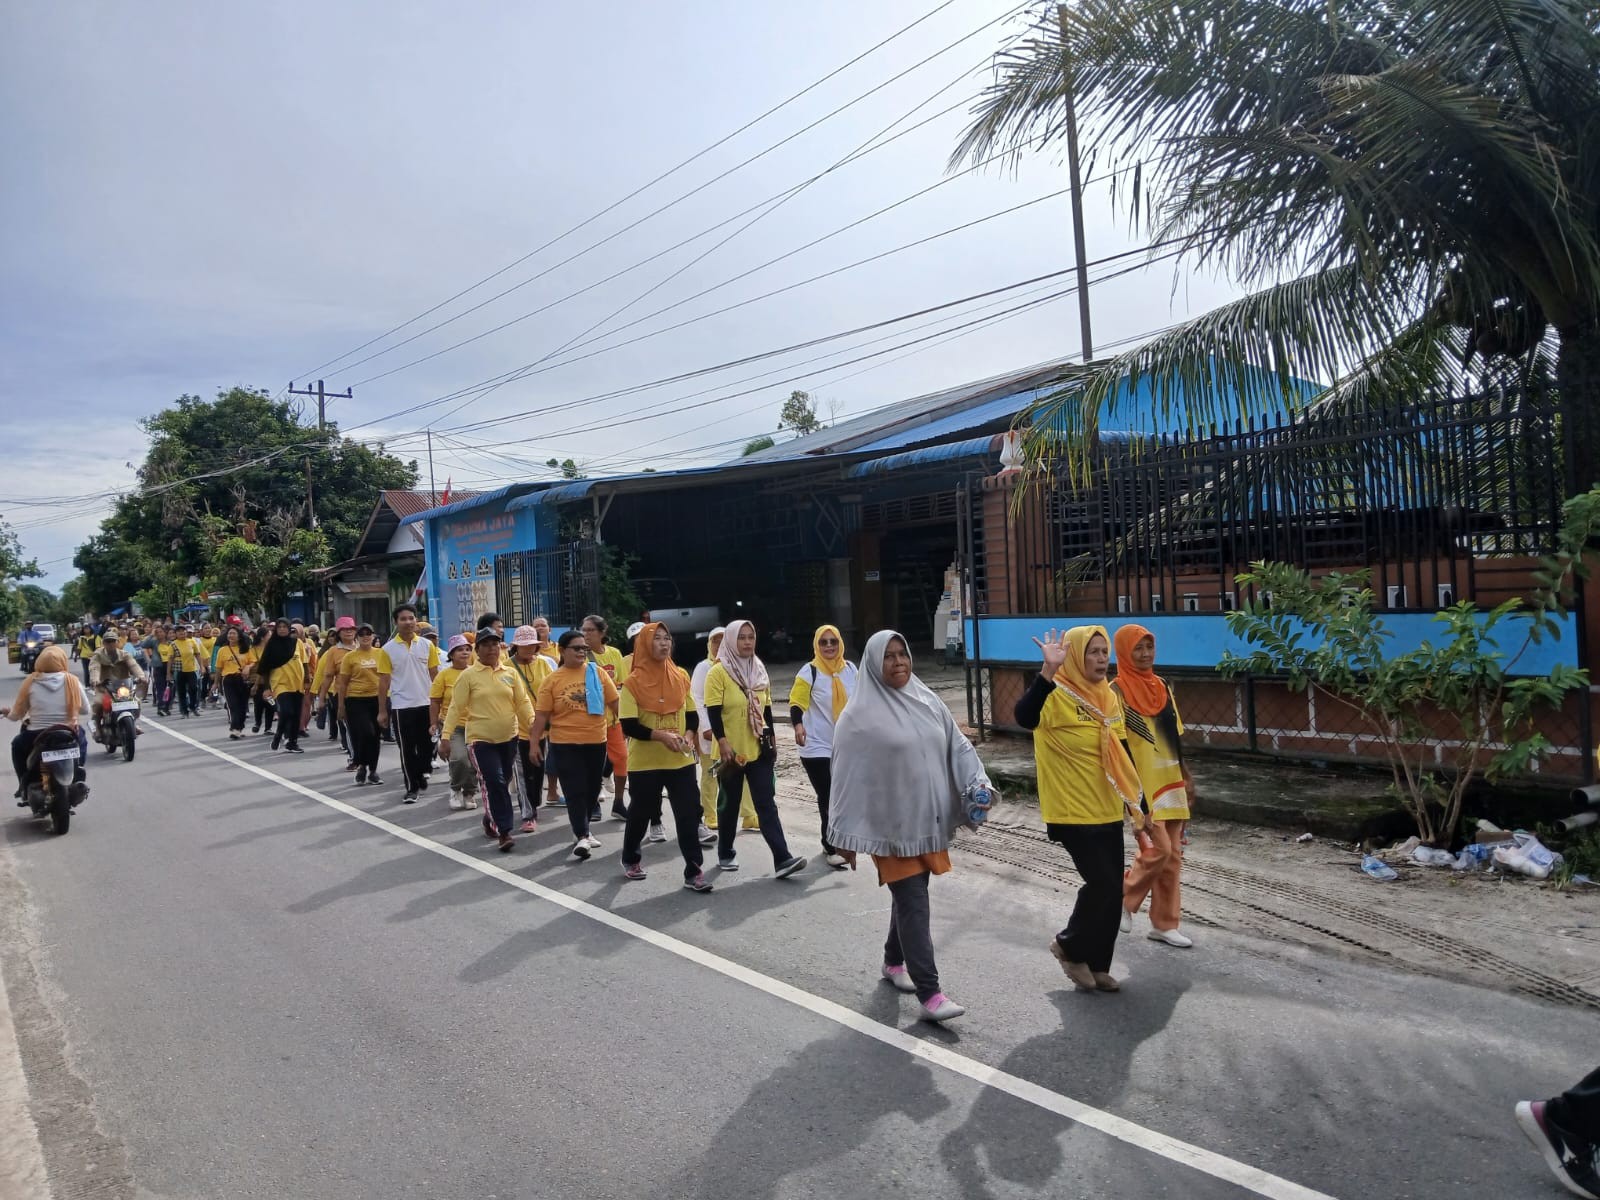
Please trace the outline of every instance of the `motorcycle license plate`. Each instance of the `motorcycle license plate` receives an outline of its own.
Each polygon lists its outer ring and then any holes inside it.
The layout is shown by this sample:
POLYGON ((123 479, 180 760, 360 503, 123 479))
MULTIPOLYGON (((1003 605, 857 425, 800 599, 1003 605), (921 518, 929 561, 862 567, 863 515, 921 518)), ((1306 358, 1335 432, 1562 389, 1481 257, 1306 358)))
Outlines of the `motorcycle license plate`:
POLYGON ((49 763, 70 760, 76 760, 79 752, 75 749, 62 749, 58 750, 46 750, 41 752, 40 760, 45 763, 49 763))
POLYGON ((129 700, 127 701, 118 701, 113 703, 112 708, 112 712, 126 712, 137 711, 139 707, 138 701, 129 700))

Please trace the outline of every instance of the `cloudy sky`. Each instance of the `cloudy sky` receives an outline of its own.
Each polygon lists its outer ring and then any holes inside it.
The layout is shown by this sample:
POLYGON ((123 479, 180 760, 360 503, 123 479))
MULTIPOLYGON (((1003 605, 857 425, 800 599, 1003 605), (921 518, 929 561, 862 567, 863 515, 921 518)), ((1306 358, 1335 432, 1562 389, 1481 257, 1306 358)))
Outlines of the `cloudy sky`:
MULTIPOLYGON (((1024 29, 1002 0, 818 0, 806 5, 729 5, 711 0, 593 5, 363 0, 261 4, 75 2, 7 5, 0 45, 0 144, 8 178, 0 196, 0 377, 8 451, 0 508, 56 588, 145 450, 137 422, 186 392, 207 396, 236 383, 277 389, 318 377, 356 394, 330 410, 346 430, 421 460, 431 426, 437 486, 478 487, 543 476, 546 458, 573 456, 596 474, 720 461, 775 425, 782 398, 802 386, 839 416, 1079 350, 1074 296, 1017 309, 1066 285, 1053 282, 664 386, 642 385, 918 311, 1071 266, 1071 223, 1060 156, 1043 152, 1015 170, 946 175, 946 161, 997 48, 1024 29), (628 195, 778 105, 782 107, 628 200, 628 195)), ((1230 289, 1162 263, 1093 288, 1096 349, 1209 307, 1230 289)), ((1086 225, 1091 260, 1138 247, 1147 235, 1113 213, 1107 182, 1090 183, 1086 225)))

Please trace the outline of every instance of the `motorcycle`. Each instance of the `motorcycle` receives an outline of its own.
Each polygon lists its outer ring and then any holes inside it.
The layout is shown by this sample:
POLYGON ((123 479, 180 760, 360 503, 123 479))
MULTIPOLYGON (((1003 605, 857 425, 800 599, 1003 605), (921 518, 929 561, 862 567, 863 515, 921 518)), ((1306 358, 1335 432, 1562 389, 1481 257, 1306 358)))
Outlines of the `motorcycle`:
POLYGON ((52 726, 39 733, 28 758, 29 775, 24 791, 24 800, 35 817, 49 817, 53 832, 61 836, 68 832, 73 811, 88 795, 87 783, 74 780, 78 764, 79 746, 76 731, 69 726, 52 726))
POLYGON ((108 753, 114 753, 120 748, 125 761, 132 761, 135 755, 135 742, 139 732, 137 722, 141 712, 140 700, 134 689, 125 681, 102 690, 101 704, 94 732, 96 742, 106 747, 108 753))

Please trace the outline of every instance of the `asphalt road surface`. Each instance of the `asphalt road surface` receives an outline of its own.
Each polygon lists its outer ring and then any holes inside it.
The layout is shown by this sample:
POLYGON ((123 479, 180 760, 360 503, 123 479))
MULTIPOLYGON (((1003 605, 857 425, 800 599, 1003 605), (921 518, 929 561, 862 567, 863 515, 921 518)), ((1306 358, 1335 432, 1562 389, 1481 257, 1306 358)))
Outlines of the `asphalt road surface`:
MULTIPOLYGON (((271 753, 265 737, 230 743, 218 713, 189 721, 148 719, 135 762, 92 758, 93 793, 65 838, 20 814, 0 825, 0 962, 10 1014, 0 1002, 0 1193, 12 1197, 283 1198, 794 1197, 1179 1197, 1206 1200, 1560 1195, 1509 1117, 1513 1101, 1562 1089, 1600 1058, 1600 1016, 1205 928, 1187 953, 1134 937, 1119 943, 1120 995, 1074 994, 1045 948, 1072 895, 965 867, 933 883, 935 935, 944 986, 970 1013, 944 1029, 916 1022, 913 1003, 877 980, 888 901, 870 874, 811 869, 778 882, 758 835, 740 837, 741 869, 706 897, 682 891, 675 843, 646 847, 647 881, 624 882, 617 863, 621 825, 599 826, 604 847, 587 865, 570 862, 561 811, 505 856, 482 837, 476 814, 448 813, 439 782, 416 807, 400 806, 397 763, 385 788, 358 788, 314 730, 304 757, 271 753)), ((795 847, 814 850, 816 816, 792 806, 784 814, 795 847)))

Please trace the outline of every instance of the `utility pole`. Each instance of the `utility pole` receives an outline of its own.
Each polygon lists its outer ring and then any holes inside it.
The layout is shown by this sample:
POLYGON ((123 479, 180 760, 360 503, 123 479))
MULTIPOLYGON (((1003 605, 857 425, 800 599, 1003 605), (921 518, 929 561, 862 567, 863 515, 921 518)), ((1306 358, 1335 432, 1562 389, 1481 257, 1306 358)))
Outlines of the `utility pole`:
POLYGON ((1078 138, 1075 113, 1074 80, 1069 48, 1067 5, 1063 3, 1057 5, 1058 25, 1060 31, 1071 207, 1073 217, 1078 301, 1080 314, 1082 359, 1087 364, 1093 357, 1087 263, 1082 202, 1082 183, 1080 171, 1078 138))
POLYGON ((431 506, 438 506, 438 494, 435 483, 433 459, 431 428, 427 432, 427 450, 431 506))
POLYGON ((318 414, 318 430, 320 435, 325 432, 326 418, 326 399, 353 399, 352 389, 348 388, 343 393, 326 393, 323 379, 316 382, 315 392, 309 389, 297 390, 291 380, 288 390, 289 394, 309 397, 315 396, 317 400, 318 414))

